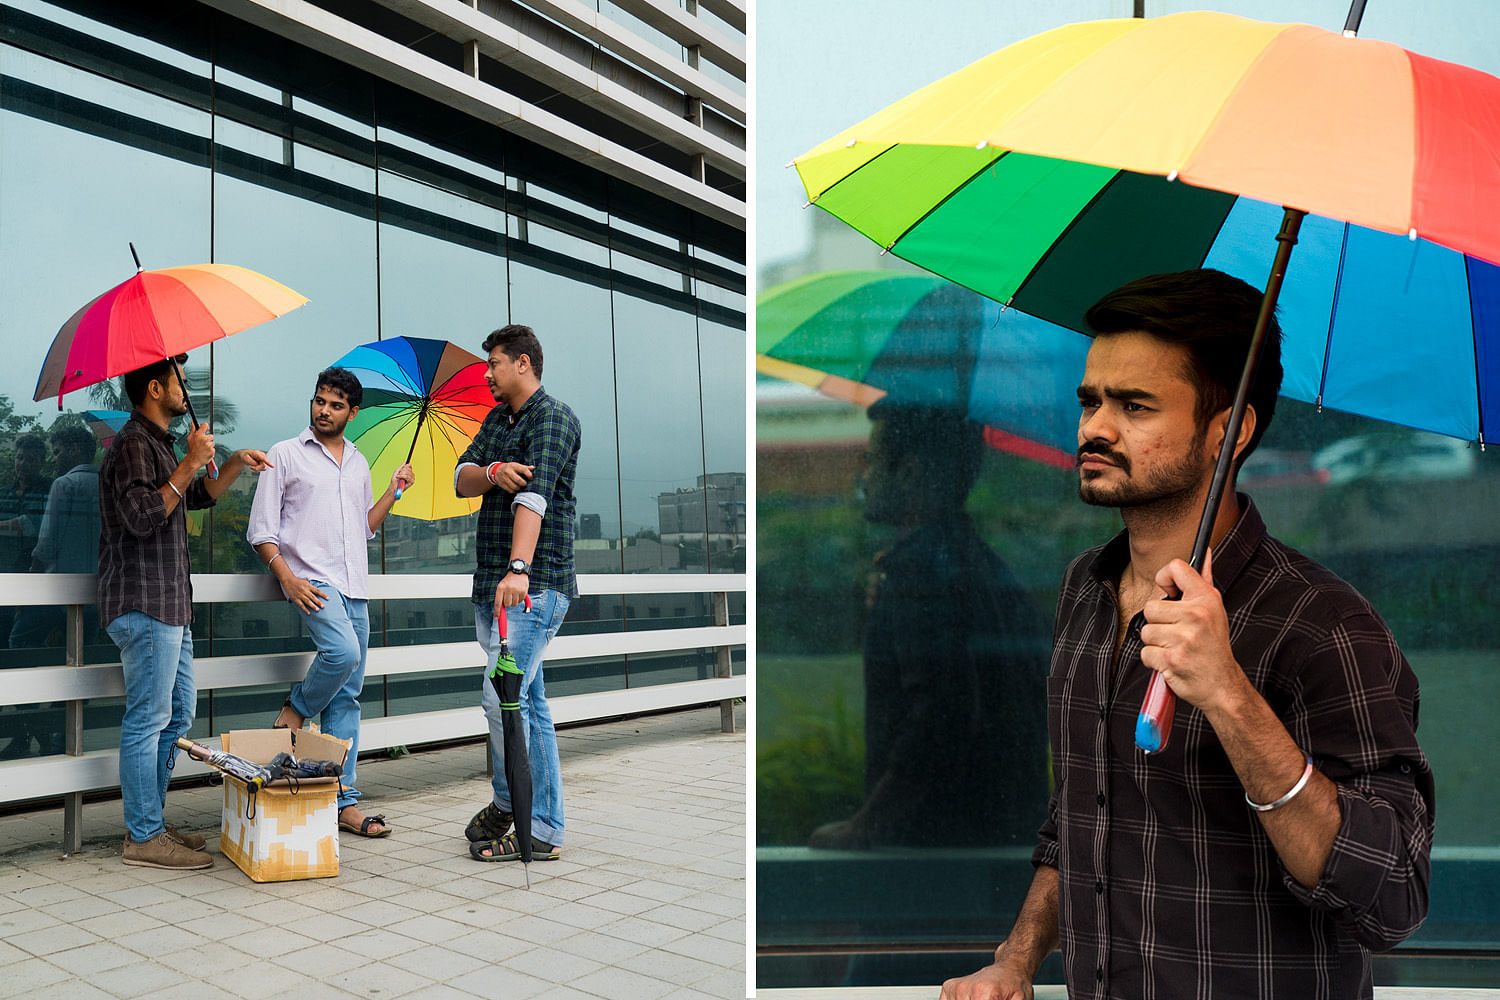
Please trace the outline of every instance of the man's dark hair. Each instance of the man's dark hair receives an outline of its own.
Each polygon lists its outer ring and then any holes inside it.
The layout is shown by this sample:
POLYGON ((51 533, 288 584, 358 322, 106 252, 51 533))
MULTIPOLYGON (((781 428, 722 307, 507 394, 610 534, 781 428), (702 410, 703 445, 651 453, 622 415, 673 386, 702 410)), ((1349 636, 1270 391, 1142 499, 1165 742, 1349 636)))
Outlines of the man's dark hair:
POLYGON ((510 324, 494 331, 486 337, 482 345, 482 350, 487 355, 499 346, 504 354, 513 361, 524 354, 529 358, 531 366, 537 377, 541 377, 543 366, 542 348, 533 330, 528 326, 517 324, 510 324))
POLYGON ((876 401, 868 410, 868 419, 883 424, 882 445, 896 455, 916 457, 927 471, 926 482, 913 488, 926 488, 949 496, 961 506, 977 479, 983 451, 981 427, 956 409, 917 403, 902 403, 888 396, 876 401))
POLYGON ((331 367, 320 372, 316 380, 315 389, 327 388, 342 393, 351 409, 362 405, 362 385, 353 373, 341 367, 331 367))
MULTIPOLYGON (((124 375, 122 380, 125 392, 133 406, 139 407, 145 400, 150 382, 157 381, 165 386, 173 367, 173 359, 164 359, 141 367, 124 375)), ((187 354, 180 354, 174 360, 180 365, 187 361, 187 354)))
MULTIPOLYGON (((1089 309, 1084 320, 1097 337, 1140 330, 1167 342, 1185 346, 1189 356, 1189 369, 1185 374, 1197 389, 1196 421, 1199 431, 1204 431, 1213 415, 1232 406, 1262 302, 1262 292, 1244 281, 1217 270, 1199 269, 1142 277, 1107 294, 1089 309)), ((1281 329, 1273 315, 1248 401, 1256 413, 1256 427, 1235 468, 1253 451, 1271 423, 1282 380, 1281 329)))
POLYGON ((86 460, 91 460, 96 449, 96 441, 94 435, 85 427, 78 425, 71 425, 53 429, 50 434, 54 455, 66 453, 82 456, 86 460))
POLYGON ((24 450, 38 451, 45 455, 47 448, 46 438, 38 432, 26 432, 16 438, 14 444, 14 451, 18 453, 24 450))

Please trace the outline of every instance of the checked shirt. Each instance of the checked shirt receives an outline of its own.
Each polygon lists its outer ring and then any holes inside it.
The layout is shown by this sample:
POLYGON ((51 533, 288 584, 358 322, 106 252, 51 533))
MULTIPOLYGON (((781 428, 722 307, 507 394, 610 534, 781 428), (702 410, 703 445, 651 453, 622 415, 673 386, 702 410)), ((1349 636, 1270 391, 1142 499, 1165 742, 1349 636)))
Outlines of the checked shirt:
POLYGON ((159 490, 179 463, 172 446, 176 439, 136 411, 116 435, 98 473, 101 526, 98 573, 100 622, 106 624, 128 611, 138 610, 167 625, 186 626, 192 621, 191 592, 186 510, 214 506, 202 475, 193 478, 182 499, 168 516, 159 490))
POLYGON ((571 599, 577 598, 573 548, 577 504, 573 492, 581 439, 581 425, 569 407, 538 388, 516 413, 505 403, 495 405, 458 463, 485 467, 494 462, 518 462, 535 467, 532 480, 515 496, 496 488, 483 495, 477 532, 477 563, 472 594, 474 603, 491 603, 509 562, 515 503, 540 504, 544 511, 529 582, 531 591, 554 590, 571 599))
POLYGON ((1426 914, 1434 796, 1433 774, 1416 740, 1418 682, 1384 623, 1361 596, 1325 568, 1271 538, 1249 497, 1241 495, 1242 518, 1213 555, 1214 581, 1224 595, 1235 657, 1301 748, 1336 786, 1343 821, 1318 885, 1307 891, 1285 872, 1212 729, 1199 711, 1179 701, 1171 736, 1161 753, 1145 756, 1134 746, 1134 726, 1150 672, 1140 661, 1142 614, 1132 620, 1115 668, 1116 584, 1129 556, 1125 534, 1081 556, 1069 567, 1059 599, 1048 703, 1056 788, 1032 860, 1059 868, 1059 926, 1070 998, 1151 997, 1178 1000, 1248 997, 1309 1000, 1372 997, 1370 950, 1387 950, 1418 928, 1426 914))

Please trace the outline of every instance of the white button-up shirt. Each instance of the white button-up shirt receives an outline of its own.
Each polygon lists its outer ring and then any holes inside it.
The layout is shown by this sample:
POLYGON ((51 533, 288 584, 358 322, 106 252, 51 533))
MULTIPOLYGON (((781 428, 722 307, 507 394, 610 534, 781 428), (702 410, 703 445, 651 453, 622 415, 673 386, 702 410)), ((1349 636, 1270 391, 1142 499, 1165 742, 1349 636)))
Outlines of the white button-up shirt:
POLYGON ((316 437, 310 427, 295 438, 276 443, 266 455, 273 468, 260 472, 248 524, 247 537, 252 546, 274 541, 293 573, 301 578, 326 582, 348 597, 368 600, 368 561, 366 543, 375 534, 368 528, 368 514, 374 503, 369 465, 352 441, 345 440, 341 464, 316 437))

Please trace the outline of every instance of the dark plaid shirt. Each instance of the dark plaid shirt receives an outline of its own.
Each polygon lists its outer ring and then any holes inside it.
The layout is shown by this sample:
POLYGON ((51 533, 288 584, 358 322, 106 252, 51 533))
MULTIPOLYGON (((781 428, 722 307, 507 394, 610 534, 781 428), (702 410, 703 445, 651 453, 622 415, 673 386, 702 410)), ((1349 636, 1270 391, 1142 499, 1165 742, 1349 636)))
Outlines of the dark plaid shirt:
POLYGON ((159 491, 179 462, 172 448, 175 438, 136 411, 115 437, 100 468, 99 497, 102 529, 99 544, 99 619, 106 624, 127 611, 138 610, 168 625, 189 625, 192 612, 186 510, 213 506, 202 476, 195 477, 169 516, 159 491))
POLYGON ((494 406, 460 461, 485 467, 494 462, 518 462, 535 467, 532 479, 518 495, 494 488, 483 496, 477 532, 477 563, 471 600, 477 603, 490 603, 511 559, 511 540, 514 523, 513 504, 518 496, 531 493, 545 501, 545 511, 536 548, 531 560, 530 591, 555 590, 571 599, 577 597, 573 547, 577 503, 573 491, 581 439, 581 426, 570 408, 538 388, 516 414, 504 403, 494 406))
POLYGON ((1181 701, 1164 750, 1148 757, 1134 746, 1134 726, 1150 672, 1140 661, 1142 615, 1130 622, 1118 669, 1113 667, 1117 623, 1116 584, 1129 556, 1125 534, 1073 561, 1060 594, 1048 698, 1056 787, 1033 861, 1060 868, 1060 938, 1070 997, 1261 998, 1300 999, 1372 997, 1369 949, 1386 950, 1414 931, 1426 916, 1434 798, 1433 774, 1416 740, 1418 682, 1384 623, 1360 595, 1323 567, 1269 537, 1255 507, 1243 495, 1244 514, 1213 557, 1214 578, 1229 612, 1232 645, 1237 661, 1320 772, 1335 782, 1343 821, 1319 883, 1309 892, 1288 876, 1256 817, 1217 737, 1200 712, 1181 701))

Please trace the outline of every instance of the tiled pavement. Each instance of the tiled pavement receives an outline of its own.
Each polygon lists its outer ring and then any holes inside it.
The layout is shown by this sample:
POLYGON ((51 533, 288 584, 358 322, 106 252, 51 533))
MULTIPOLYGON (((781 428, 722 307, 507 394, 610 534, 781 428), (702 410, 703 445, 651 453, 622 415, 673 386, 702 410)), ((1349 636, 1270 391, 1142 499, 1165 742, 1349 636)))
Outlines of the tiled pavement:
POLYGON ((717 707, 566 729, 559 734, 567 803, 568 838, 559 861, 532 863, 530 891, 517 863, 480 864, 469 859, 461 828, 489 796, 482 746, 473 745, 360 762, 364 806, 389 816, 396 832, 381 841, 341 835, 341 873, 335 878, 258 885, 216 851, 222 789, 215 786, 169 792, 167 818, 181 828, 205 833, 217 864, 207 872, 172 873, 122 865, 123 824, 118 799, 85 806, 85 849, 61 857, 61 810, 0 817, 0 998, 79 1000, 102 997, 202 1000, 207 997, 444 1000, 449 998, 675 1000, 745 997, 745 745, 742 716, 736 734, 721 733, 717 707))

